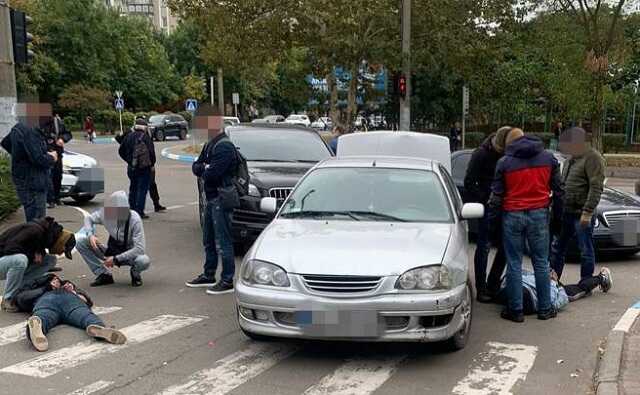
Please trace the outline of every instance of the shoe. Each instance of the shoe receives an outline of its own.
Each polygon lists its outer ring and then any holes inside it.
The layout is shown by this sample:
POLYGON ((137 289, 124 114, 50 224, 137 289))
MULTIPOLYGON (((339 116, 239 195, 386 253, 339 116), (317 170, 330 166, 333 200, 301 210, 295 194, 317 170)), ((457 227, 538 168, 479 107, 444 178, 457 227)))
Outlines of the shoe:
POLYGON ((27 337, 35 349, 40 352, 48 351, 48 341, 42 329, 42 323, 40 318, 36 316, 33 316, 28 319, 27 324, 27 337))
POLYGON ((17 306, 13 301, 14 300, 6 299, 2 299, 2 301, 0 304, 0 309, 5 312, 10 313, 15 313, 19 312, 19 310, 17 306))
POLYGON ((538 313, 538 319, 541 320, 548 320, 556 317, 557 315, 557 311, 553 308, 551 308, 551 309, 544 313, 538 313))
POLYGON ((90 285, 92 287, 96 287, 100 286, 113 284, 114 282, 113 276, 110 274, 103 273, 98 276, 90 285))
POLYGON ((60 206, 64 205, 63 204, 61 200, 56 200, 56 205, 60 206))
POLYGON ((48 209, 52 209, 56 208, 56 204, 52 202, 50 203, 48 203, 47 206, 48 209))
POLYGON ((215 285, 206 290, 206 293, 212 295, 222 294, 229 293, 233 292, 234 288, 233 284, 226 283, 222 281, 220 281, 215 285))
POLYGON ((144 215, 141 215, 141 219, 147 219, 151 218, 146 214, 142 214, 144 215))
POLYGON ((486 291, 480 290, 477 292, 476 298, 478 302, 483 303, 491 303, 493 300, 493 296, 486 291))
POLYGON ((503 309, 501 313, 501 318, 512 321, 513 322, 519 323, 523 323, 524 321, 524 314, 521 312, 512 312, 507 309, 503 309))
POLYGON ((126 336, 121 332, 113 328, 109 328, 97 325, 90 325, 86 328, 86 332, 89 336, 106 341, 110 343, 119 345, 124 344, 127 340, 126 336))
POLYGON ((612 288, 613 282, 611 272, 607 267, 603 267, 600 272, 599 276, 600 276, 602 280, 600 284, 600 288, 602 292, 606 293, 612 288))
POLYGON ((192 280, 185 283, 186 286, 192 288, 209 287, 213 287, 216 283, 215 279, 211 279, 207 278, 203 275, 200 275, 193 280, 192 280))
POLYGON ((142 279, 140 273, 135 270, 131 267, 130 273, 131 279, 131 283, 132 287, 139 287, 143 285, 142 279))
POLYGON ((154 210, 155 212, 159 212, 166 211, 167 209, 167 208, 161 205, 156 205, 158 206, 155 206, 154 210))

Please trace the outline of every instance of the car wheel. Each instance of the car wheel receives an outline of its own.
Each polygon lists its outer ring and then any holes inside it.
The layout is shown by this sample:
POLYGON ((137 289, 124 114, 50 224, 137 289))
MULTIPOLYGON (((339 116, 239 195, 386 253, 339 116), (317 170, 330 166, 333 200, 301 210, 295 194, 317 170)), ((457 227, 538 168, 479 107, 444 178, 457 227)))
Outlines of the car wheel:
POLYGON ((185 140, 187 136, 187 130, 185 129, 181 129, 179 135, 179 139, 181 140, 185 140))
POLYGON ((79 203, 86 203, 94 199, 95 197, 95 195, 74 195, 76 196, 71 196, 73 200, 79 203))
POLYGON ((470 332, 472 319, 473 305, 473 301, 472 288, 470 282, 467 282, 465 295, 461 306, 462 310, 463 319, 465 319, 465 323, 461 329, 451 338, 445 341, 445 348, 451 351, 457 351, 463 349, 466 345, 470 332))
POLYGON ((156 129, 155 136, 157 141, 165 141, 166 137, 164 131, 160 129, 158 129, 157 131, 156 129))

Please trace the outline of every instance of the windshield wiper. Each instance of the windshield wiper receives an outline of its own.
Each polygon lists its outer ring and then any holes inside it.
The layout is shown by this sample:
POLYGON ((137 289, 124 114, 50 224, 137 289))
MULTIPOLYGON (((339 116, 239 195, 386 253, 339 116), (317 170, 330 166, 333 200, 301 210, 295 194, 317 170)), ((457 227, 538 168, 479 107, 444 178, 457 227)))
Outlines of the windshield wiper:
POLYGON ((311 218, 323 217, 346 216, 356 221, 361 220, 357 216, 352 214, 349 212, 327 211, 303 210, 304 211, 299 211, 284 213, 280 216, 286 218, 298 218, 313 217, 311 218))
POLYGON ((360 216, 374 218, 387 220, 395 222, 409 222, 408 220, 393 216, 387 214, 370 211, 349 211, 348 213, 356 216, 360 216))

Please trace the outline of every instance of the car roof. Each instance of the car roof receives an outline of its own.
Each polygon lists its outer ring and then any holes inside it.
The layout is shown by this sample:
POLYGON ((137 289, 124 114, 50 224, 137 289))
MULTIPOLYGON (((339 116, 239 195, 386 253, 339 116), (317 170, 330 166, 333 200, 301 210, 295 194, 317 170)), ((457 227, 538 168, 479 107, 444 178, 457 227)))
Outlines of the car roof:
POLYGON ((367 167, 405 169, 435 171, 440 162, 428 159, 396 157, 374 156, 367 156, 357 157, 353 156, 351 157, 335 157, 329 158, 319 163, 315 168, 349 168, 358 167, 363 168, 367 167))
POLYGON ((241 132, 245 131, 266 130, 270 130, 297 131, 310 133, 318 135, 318 133, 314 130, 305 126, 295 124, 273 123, 266 123, 259 122, 255 123, 245 123, 237 124, 232 126, 228 126, 225 130, 229 132, 241 132))

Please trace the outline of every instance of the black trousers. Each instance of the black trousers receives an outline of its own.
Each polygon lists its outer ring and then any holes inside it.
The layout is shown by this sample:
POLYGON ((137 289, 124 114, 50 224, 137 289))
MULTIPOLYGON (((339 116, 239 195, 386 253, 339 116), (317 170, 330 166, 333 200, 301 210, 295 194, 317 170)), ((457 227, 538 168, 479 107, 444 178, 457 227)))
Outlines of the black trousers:
POLYGON ((593 276, 581 280, 578 284, 564 285, 565 292, 566 292, 569 299, 572 302, 581 298, 587 295, 594 289, 599 286, 602 282, 602 276, 593 276))
POLYGON ((156 206, 156 208, 161 205, 160 204, 160 199, 157 184, 155 178, 155 167, 152 167, 151 174, 151 176, 149 188, 149 194, 153 202, 155 208, 156 206))
POLYGON ((47 195, 47 202, 53 203, 59 200, 60 196, 61 184, 63 176, 63 172, 62 157, 54 165, 50 170, 50 181, 48 190, 47 195))

